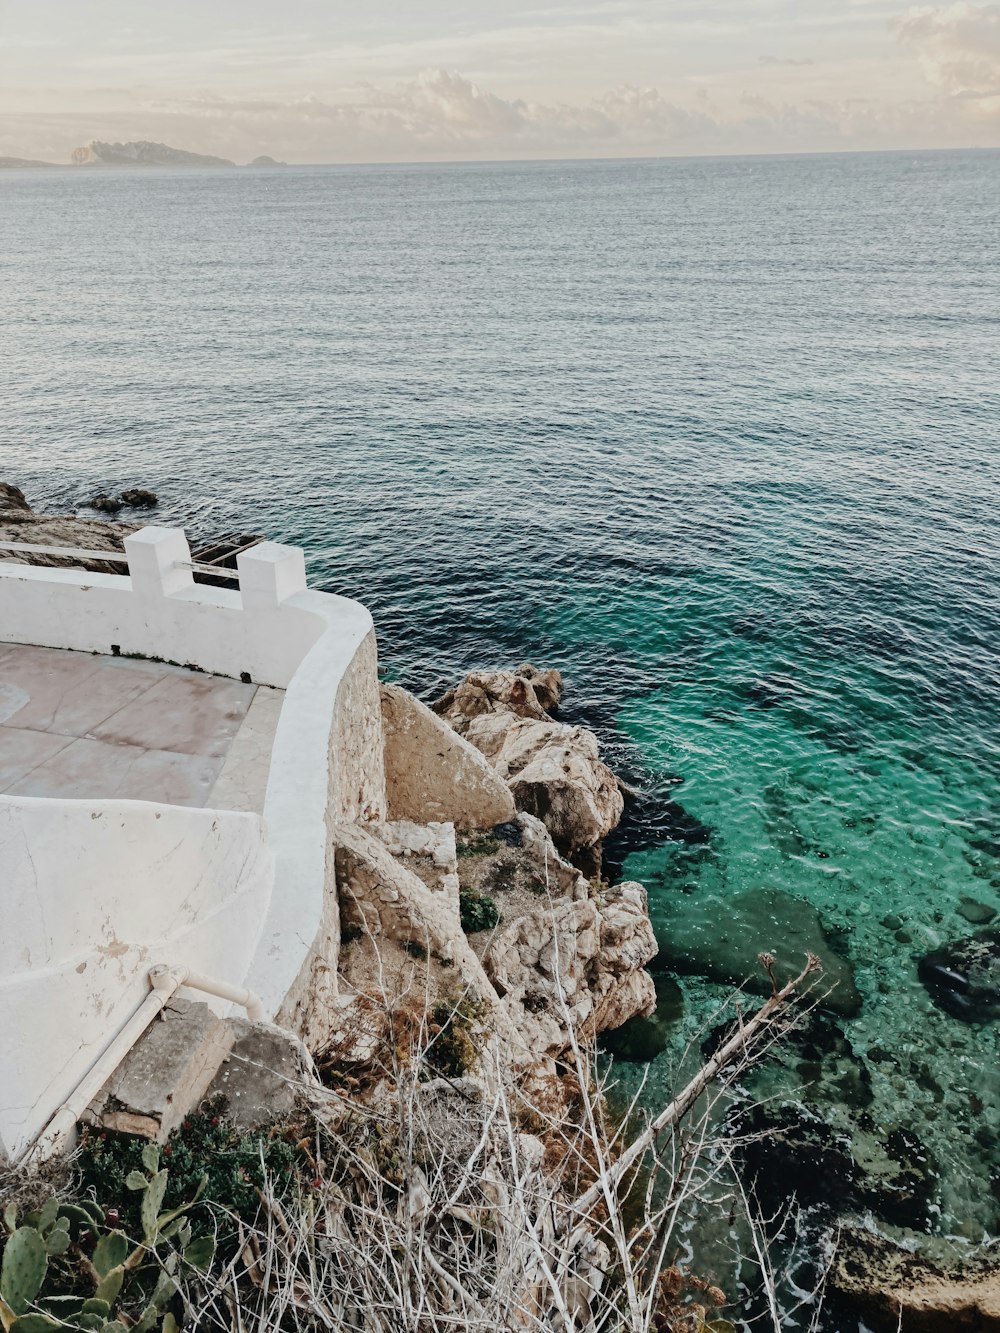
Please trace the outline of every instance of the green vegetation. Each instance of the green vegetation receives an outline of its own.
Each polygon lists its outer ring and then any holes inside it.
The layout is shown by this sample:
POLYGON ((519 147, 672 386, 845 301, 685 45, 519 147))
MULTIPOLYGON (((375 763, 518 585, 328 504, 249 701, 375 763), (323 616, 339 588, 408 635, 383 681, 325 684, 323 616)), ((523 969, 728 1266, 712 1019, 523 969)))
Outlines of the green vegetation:
MULTIPOLYGON (((163 1149, 163 1159, 170 1172, 164 1201, 173 1208, 197 1191, 201 1200, 244 1218, 253 1218, 258 1206, 258 1192, 267 1178, 280 1189, 291 1183, 304 1158, 295 1145, 297 1126, 282 1132, 271 1128, 242 1134, 222 1117, 222 1105, 188 1116, 163 1149)), ((120 1204, 118 1221, 134 1233, 141 1223, 138 1199, 130 1195, 129 1179, 142 1164, 143 1140, 115 1134, 97 1133, 86 1136, 80 1158, 83 1188, 99 1199, 120 1204)))
POLYGON ((492 929, 500 922, 500 911, 495 901, 490 895, 469 889, 461 889, 459 894, 461 927, 466 934, 492 929))
POLYGON ((131 1240, 124 1231, 108 1225, 112 1212, 86 1198, 73 1203, 49 1197, 41 1208, 21 1213, 16 1203, 9 1204, 2 1215, 6 1234, 0 1271, 0 1321, 9 1333, 43 1333, 51 1329, 95 1330, 99 1333, 152 1333, 175 1333, 180 1326, 173 1310, 181 1279, 195 1280, 212 1266, 217 1242, 211 1231, 196 1236, 189 1212, 205 1188, 206 1178, 201 1178, 191 1199, 174 1208, 163 1210, 170 1172, 160 1166, 160 1147, 147 1142, 137 1151, 141 1168, 130 1171, 122 1184, 135 1196, 139 1240, 131 1240))
POLYGON ((475 1069, 478 1063, 479 1049, 477 1038, 482 1019, 488 1011, 487 1005, 466 994, 458 998, 441 1000, 432 1008, 429 1019, 429 1028, 432 1039, 425 1053, 426 1064, 431 1075, 436 1077, 459 1078, 475 1069))
POLYGON ((501 843, 499 839, 491 835, 465 834, 459 834, 456 840, 457 857, 487 856, 495 854, 500 849, 501 843))

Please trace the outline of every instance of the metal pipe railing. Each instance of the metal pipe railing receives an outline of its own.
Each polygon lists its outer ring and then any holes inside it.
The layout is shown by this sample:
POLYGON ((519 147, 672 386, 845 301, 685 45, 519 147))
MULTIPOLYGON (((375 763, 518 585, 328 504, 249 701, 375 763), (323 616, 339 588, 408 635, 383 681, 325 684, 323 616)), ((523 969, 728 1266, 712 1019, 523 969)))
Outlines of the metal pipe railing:
MULTIPOLYGON (((7 551, 39 554, 79 560, 104 561, 128 565, 128 555, 123 552, 95 550, 82 548, 56 547, 14 542, 0 542, 0 553, 7 551)), ((206 562, 193 560, 177 562, 174 567, 191 569, 193 572, 238 582, 239 572, 206 562)), ((238 549, 248 549, 257 542, 238 549)))

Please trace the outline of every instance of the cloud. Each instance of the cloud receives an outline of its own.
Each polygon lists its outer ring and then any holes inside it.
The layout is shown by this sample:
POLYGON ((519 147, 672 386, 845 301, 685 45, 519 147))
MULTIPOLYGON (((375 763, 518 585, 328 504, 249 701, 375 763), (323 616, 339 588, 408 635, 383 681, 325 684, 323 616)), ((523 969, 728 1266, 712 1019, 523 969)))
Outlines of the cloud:
POLYGON ((955 98, 979 104, 978 110, 989 115, 1000 114, 1000 4, 975 4, 961 2, 945 6, 913 8, 905 15, 895 20, 892 25, 900 41, 916 51, 925 75, 930 83, 955 98))
POLYGON ((686 106, 655 88, 623 84, 585 101, 562 102, 503 97, 453 69, 431 68, 415 78, 386 87, 368 83, 327 96, 228 98, 212 91, 185 97, 156 97, 141 89, 123 90, 116 105, 80 107, 72 112, 8 116, 0 133, 0 153, 66 160, 74 147, 88 140, 149 138, 242 161, 262 153, 296 162, 355 162, 818 151, 969 143, 964 104, 935 97, 895 104, 860 98, 783 102, 747 92, 722 109, 705 95, 686 106))
POLYGON ((530 152, 593 144, 624 142, 628 145, 667 149, 717 130, 716 122, 702 113, 686 110, 664 98, 656 89, 621 86, 582 105, 563 103, 549 104, 497 96, 457 72, 429 68, 414 79, 387 91, 370 85, 349 102, 332 103, 309 97, 293 101, 236 101, 212 96, 173 105, 180 112, 215 120, 258 122, 261 131, 278 124, 286 134, 295 124, 316 139, 324 137, 331 151, 341 150, 347 145, 377 149, 400 141, 439 149, 505 148, 530 152))
POLYGON ((782 67, 795 68, 812 66, 816 63, 812 59, 806 58, 782 57, 771 55, 763 55, 757 58, 760 65, 770 67, 782 67))

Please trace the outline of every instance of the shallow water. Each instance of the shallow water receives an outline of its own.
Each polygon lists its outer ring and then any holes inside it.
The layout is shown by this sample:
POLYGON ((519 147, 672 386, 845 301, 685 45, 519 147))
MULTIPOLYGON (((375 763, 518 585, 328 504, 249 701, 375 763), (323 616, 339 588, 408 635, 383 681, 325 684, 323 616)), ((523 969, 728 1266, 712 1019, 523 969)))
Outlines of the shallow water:
MULTIPOLYGON (((996 1025, 970 1025, 933 1007, 915 971, 923 952, 975 930, 957 911, 963 897, 1000 908, 1000 628, 997 611, 1000 499, 1000 153, 725 160, 126 174, 73 171, 0 173, 0 290, 3 294, 0 475, 23 486, 37 506, 77 504, 105 486, 150 485, 162 495, 161 513, 204 534, 253 529, 307 546, 313 581, 364 600, 376 616, 385 671, 428 696, 473 667, 533 660, 568 674, 565 716, 598 727, 617 766, 653 793, 609 852, 648 887, 657 930, 676 944, 688 911, 773 887, 816 906, 828 937, 853 964, 863 1007, 841 1025, 869 1079, 875 1122, 909 1126, 937 1164, 931 1230, 976 1239, 998 1228, 996 1025)), ((686 976, 685 1034, 702 1022, 725 988, 686 976)), ((681 1036, 651 1068, 650 1100, 664 1095, 681 1036)))

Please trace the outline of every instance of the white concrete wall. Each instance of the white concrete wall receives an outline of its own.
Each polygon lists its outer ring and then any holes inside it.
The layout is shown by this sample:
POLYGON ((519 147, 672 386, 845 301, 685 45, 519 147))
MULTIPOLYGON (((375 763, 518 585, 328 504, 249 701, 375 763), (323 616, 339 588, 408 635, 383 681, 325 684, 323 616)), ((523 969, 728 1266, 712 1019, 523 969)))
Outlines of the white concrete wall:
POLYGON ((325 604, 331 619, 331 630, 317 642, 288 687, 274 741, 264 812, 269 842, 276 856, 276 890, 245 985, 262 996, 267 1010, 309 1042, 321 1032, 327 1006, 336 994, 339 922, 331 827, 339 821, 384 819, 386 804, 375 636, 369 613, 357 603, 321 594, 303 594, 325 604))
POLYGON ((285 687, 312 646, 329 626, 329 619, 310 605, 296 604, 306 585, 301 551, 267 542, 240 556, 240 590, 194 585, 187 539, 177 530, 147 528, 125 539, 130 574, 114 575, 13 564, 0 561, 0 641, 110 654, 114 650, 198 667, 205 671, 237 678, 246 673, 254 683, 285 687))
POLYGON ((260 929, 274 891, 273 859, 260 816, 189 809, 147 802, 50 800, 0 797, 0 851, 3 945, 0 985, 0 1148, 15 1157, 40 1131, 148 994, 147 972, 154 963, 175 963, 241 985, 258 942, 260 929))
POLYGON ((0 1151, 12 1152, 34 1135, 102 1053, 146 992, 145 975, 152 963, 178 963, 257 991, 267 1011, 307 1036, 317 1036, 327 1001, 335 995, 339 921, 330 830, 339 821, 385 817, 385 789, 376 649, 371 615, 359 602, 306 590, 302 551, 267 543, 239 557, 240 589, 221 590, 193 584, 184 534, 153 527, 127 538, 128 577, 0 563, 0 640, 96 652, 137 653, 285 689, 267 781, 264 818, 224 811, 197 811, 137 802, 25 801, 0 796, 0 915, 4 937, 0 961, 0 1070, 19 1068, 18 1081, 0 1093, 0 1151))

